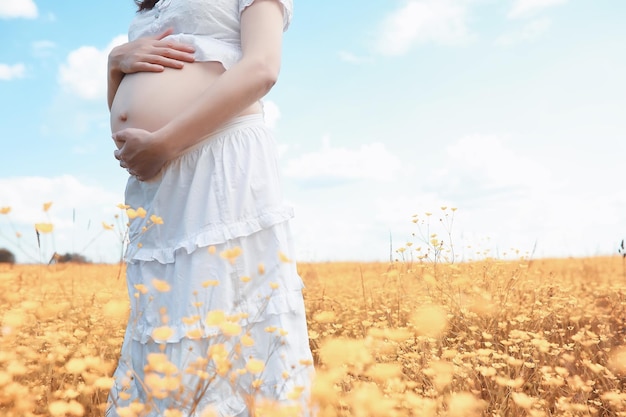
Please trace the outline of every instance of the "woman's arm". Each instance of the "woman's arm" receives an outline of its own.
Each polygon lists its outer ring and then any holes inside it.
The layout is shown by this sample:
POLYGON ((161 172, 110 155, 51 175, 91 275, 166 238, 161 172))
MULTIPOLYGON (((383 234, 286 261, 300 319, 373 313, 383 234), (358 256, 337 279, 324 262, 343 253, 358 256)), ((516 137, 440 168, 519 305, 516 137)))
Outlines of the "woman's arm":
POLYGON ((276 0, 256 0, 241 14, 241 33, 242 59, 224 73, 179 115, 159 130, 152 132, 136 129, 127 129, 114 133, 113 138, 120 148, 114 153, 123 166, 143 180, 149 179, 158 173, 164 163, 181 155, 187 149, 198 143, 212 132, 266 95, 276 82, 280 69, 283 26, 283 6, 276 0))
POLYGON ((256 0, 241 15, 241 26, 242 59, 219 77, 195 102, 191 103, 187 110, 155 133, 158 142, 165 146, 170 159, 178 156, 212 132, 266 95, 276 82, 280 71, 283 27, 282 5, 277 0, 256 0))
POLYGON ((165 67, 181 69, 185 62, 194 62, 194 48, 188 45, 162 39, 172 33, 173 29, 169 29, 155 37, 140 38, 113 48, 108 57, 107 100, 110 109, 117 90, 125 74, 140 72, 162 72, 165 67))

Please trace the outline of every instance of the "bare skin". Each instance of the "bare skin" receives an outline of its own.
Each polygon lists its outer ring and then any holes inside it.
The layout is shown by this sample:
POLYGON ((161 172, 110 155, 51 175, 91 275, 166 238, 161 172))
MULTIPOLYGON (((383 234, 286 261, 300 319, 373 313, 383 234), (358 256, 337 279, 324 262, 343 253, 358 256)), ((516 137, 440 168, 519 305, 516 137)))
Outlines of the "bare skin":
MULTIPOLYGON (((139 127, 125 127, 120 130, 115 130, 112 136, 118 148, 114 153, 121 165, 143 182, 156 176, 165 163, 181 155, 189 148, 201 141, 226 122, 239 115, 259 111, 258 102, 272 87, 276 81, 280 70, 283 25, 282 6, 276 0, 256 0, 241 15, 241 29, 242 59, 226 71, 222 71, 213 78, 207 76, 207 81, 200 90, 196 85, 197 94, 169 119, 153 130, 139 127)), ((113 106, 115 96, 125 74, 131 74, 144 67, 148 72, 164 72, 184 68, 189 62, 190 50, 162 39, 168 32, 156 37, 123 45, 112 52, 109 61, 109 105, 113 106)))
POLYGON ((180 43, 162 40, 167 36, 173 33, 171 28, 157 36, 153 37, 140 38, 114 48, 109 55, 108 68, 108 89, 107 93, 108 103, 110 109, 117 90, 123 78, 127 74, 142 72, 162 72, 165 68, 182 69, 186 63, 195 62, 193 47, 180 43))

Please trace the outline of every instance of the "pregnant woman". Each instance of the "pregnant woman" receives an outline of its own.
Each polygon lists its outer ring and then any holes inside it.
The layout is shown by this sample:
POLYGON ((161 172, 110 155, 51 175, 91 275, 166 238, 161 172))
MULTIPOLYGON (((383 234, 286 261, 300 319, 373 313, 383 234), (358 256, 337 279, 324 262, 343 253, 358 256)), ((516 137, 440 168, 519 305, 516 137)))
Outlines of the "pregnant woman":
POLYGON ((125 256, 131 310, 106 416, 264 416, 262 409, 284 407, 293 415, 309 415, 308 395, 313 368, 308 341, 301 281, 296 270, 289 226, 292 210, 283 204, 278 175, 276 144, 264 122, 260 100, 275 84, 280 68, 282 34, 291 20, 292 0, 138 0, 139 10, 129 28, 129 42, 113 49, 109 56, 108 95, 116 159, 130 174, 126 190, 126 204, 130 206, 129 245, 125 256))

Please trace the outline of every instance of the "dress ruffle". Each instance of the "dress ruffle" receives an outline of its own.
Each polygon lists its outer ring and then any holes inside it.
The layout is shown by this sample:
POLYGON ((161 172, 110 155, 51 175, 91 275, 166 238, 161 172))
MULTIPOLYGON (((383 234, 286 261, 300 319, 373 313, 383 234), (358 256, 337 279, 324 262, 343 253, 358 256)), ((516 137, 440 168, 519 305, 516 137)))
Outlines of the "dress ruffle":
POLYGON ((126 254, 127 262, 155 260, 162 263, 173 263, 175 250, 184 249, 189 253, 200 247, 219 244, 235 238, 245 236, 293 218, 293 210, 283 203, 277 160, 277 148, 272 136, 259 114, 236 119, 174 161, 167 164, 156 178, 146 182, 139 181, 133 177, 129 178, 126 191, 126 204, 135 209, 142 208, 146 210, 145 217, 132 219, 129 228, 129 243, 126 254), (161 218, 164 224, 154 225, 151 219, 153 215, 161 218))
POLYGON ((273 138, 258 116, 237 119, 164 168, 157 178, 147 183, 130 178, 126 192, 126 203, 133 207, 146 209, 146 216, 132 219, 129 229, 130 243, 126 255, 128 292, 131 302, 131 312, 106 416, 116 417, 123 413, 116 411, 137 402, 148 405, 141 417, 160 417, 166 409, 183 410, 185 417, 198 417, 208 406, 220 416, 249 416, 250 398, 268 399, 284 404, 300 404, 306 416, 306 400, 313 370, 302 293, 303 283, 297 272, 288 220, 294 215, 290 207, 283 206, 273 138), (166 355, 168 367, 161 363, 156 370, 151 368, 150 361, 156 355, 166 355), (254 359, 261 361, 263 369, 256 372, 247 364, 254 359), (210 351, 220 348, 226 353, 219 361, 210 351), (294 391, 303 390, 301 398, 294 401, 294 391), (219 370, 225 360, 229 365, 225 373, 219 370), (161 218, 164 224, 155 223, 153 215, 161 218))
POLYGON ((142 343, 153 341, 155 330, 167 324, 171 331, 170 336, 158 340, 159 343, 175 343, 190 335, 206 338, 220 333, 219 328, 206 323, 207 315, 212 311, 220 311, 229 316, 237 318, 237 322, 243 326, 252 326, 271 317, 286 314, 305 314, 301 291, 304 286, 293 263, 280 258, 293 257, 288 239, 288 223, 282 223, 269 229, 216 246, 215 254, 202 247, 189 254, 183 251, 179 252, 174 263, 147 262, 141 261, 127 265, 127 278, 132 309, 129 321, 133 339, 142 343), (235 254, 234 250, 242 252, 235 257, 226 260, 218 254, 235 254), (267 250, 260 253, 255 249, 262 244, 267 250), (199 265, 204 266, 201 275, 197 270, 199 265))
POLYGON ((175 252, 180 249, 184 249, 189 254, 195 250, 212 245, 230 240, 238 237, 247 236, 278 223, 286 221, 293 217, 293 209, 286 207, 271 211, 267 210, 256 218, 227 224, 211 224, 207 226, 196 235, 181 241, 177 245, 169 247, 154 248, 148 248, 142 245, 133 247, 127 251, 127 261, 131 262, 140 261, 150 261, 155 260, 162 264, 175 262, 175 252))

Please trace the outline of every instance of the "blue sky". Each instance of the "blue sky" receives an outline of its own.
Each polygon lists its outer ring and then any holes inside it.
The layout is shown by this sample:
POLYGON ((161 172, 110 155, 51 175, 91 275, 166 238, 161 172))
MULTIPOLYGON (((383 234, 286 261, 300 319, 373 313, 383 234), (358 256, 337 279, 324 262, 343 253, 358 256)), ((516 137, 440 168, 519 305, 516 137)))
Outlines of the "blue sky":
MULTIPOLYGON (((419 232, 412 215, 431 220, 431 231, 445 235, 438 222, 441 206, 456 207, 452 238, 459 259, 531 253, 538 257, 613 254, 626 232, 626 199, 623 162, 626 146, 626 2, 617 0, 401 0, 353 1, 295 0, 294 20, 286 36, 280 81, 267 98, 268 121, 274 128, 281 151, 281 166, 286 197, 297 213, 293 224, 300 260, 388 260, 390 237, 397 249, 419 232)), ((11 207, 11 213, 0 217, 0 245, 13 250, 22 262, 44 257, 53 250, 82 252, 95 261, 119 260, 119 237, 103 229, 101 222, 113 223, 127 178, 113 157, 105 95, 106 55, 112 46, 123 41, 135 7, 131 0, 113 0, 105 2, 0 0, 0 139, 4 150, 0 170, 0 207, 11 207), (56 233, 43 236, 41 255, 37 252, 33 223, 52 220, 56 233), (49 200, 54 203, 46 214, 40 207, 49 200)))

